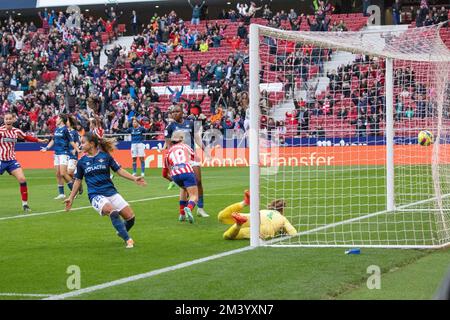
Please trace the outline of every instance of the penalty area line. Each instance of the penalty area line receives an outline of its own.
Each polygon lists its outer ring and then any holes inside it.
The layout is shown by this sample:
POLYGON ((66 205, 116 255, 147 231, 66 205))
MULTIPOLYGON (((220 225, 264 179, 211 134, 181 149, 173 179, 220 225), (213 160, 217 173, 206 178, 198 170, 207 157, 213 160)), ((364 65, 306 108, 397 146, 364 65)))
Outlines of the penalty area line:
MULTIPOLYGON (((0 221, 5 220, 19 219, 33 217, 47 215, 58 213, 66 212, 64 208, 60 210, 52 211, 38 213, 24 214, 12 216, 9 216, 0 218, 0 221)), ((149 201, 165 199, 170 198, 179 197, 178 193, 177 195, 173 195, 156 197, 140 199, 128 201, 130 203, 135 203, 149 201)), ((82 207, 73 208, 68 212, 77 211, 88 209, 93 207, 91 206, 86 206, 82 207)))
POLYGON ((85 294, 93 292, 136 281, 153 277, 158 275, 177 270, 185 268, 202 263, 215 260, 217 259, 255 249, 255 247, 248 246, 242 248, 221 253, 198 259, 163 268, 151 271, 146 273, 138 274, 133 276, 127 277, 112 281, 97 285, 92 286, 62 294, 54 295, 45 298, 42 300, 62 300, 68 298, 76 297, 85 294))
MULTIPOLYGON (((53 214, 66 212, 64 208, 60 210, 43 212, 40 213, 22 214, 11 216, 4 217, 0 217, 0 221, 7 220, 27 218, 32 217, 48 215, 53 214)), ((164 196, 148 198, 133 200, 127 202, 129 203, 136 203, 150 201, 165 199, 179 197, 179 193, 174 195, 164 196)), ((217 196, 234 196, 243 195, 241 194, 213 194, 209 195, 204 195, 208 197, 217 196)), ((86 206, 82 207, 72 208, 69 213, 73 211, 78 211, 88 209, 93 207, 91 206, 86 206)))
POLYGON ((19 293, 0 293, 0 297, 4 296, 19 297, 38 297, 40 298, 45 297, 49 297, 53 295, 51 294, 37 294, 19 293))

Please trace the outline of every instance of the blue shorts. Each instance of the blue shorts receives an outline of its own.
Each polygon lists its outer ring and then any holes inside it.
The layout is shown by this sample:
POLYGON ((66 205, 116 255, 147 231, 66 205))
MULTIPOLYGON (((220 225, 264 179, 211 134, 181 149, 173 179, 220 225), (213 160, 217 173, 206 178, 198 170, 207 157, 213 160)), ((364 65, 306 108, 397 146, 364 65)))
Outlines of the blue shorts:
POLYGON ((0 175, 4 175, 2 174, 6 171, 11 175, 12 172, 17 169, 21 168, 20 164, 16 161, 18 160, 11 160, 9 161, 0 161, 0 175))
POLYGON ((172 179, 179 187, 186 188, 190 187, 195 186, 197 185, 195 173, 184 173, 172 177, 172 179))

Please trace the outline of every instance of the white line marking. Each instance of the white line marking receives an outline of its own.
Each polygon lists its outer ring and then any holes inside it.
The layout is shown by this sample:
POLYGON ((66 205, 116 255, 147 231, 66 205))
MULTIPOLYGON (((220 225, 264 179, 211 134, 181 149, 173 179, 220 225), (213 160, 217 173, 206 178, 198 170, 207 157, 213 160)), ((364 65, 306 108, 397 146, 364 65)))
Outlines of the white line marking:
MULTIPOLYGON (((12 216, 9 216, 0 218, 0 221, 5 220, 18 219, 31 217, 47 215, 57 213, 67 212, 63 209, 60 210, 44 212, 40 213, 24 214, 12 216)), ((148 201, 164 199, 169 198, 179 197, 178 193, 177 195, 164 196, 134 200, 128 201, 130 203, 134 203, 148 201)), ((88 209, 93 207, 90 206, 86 206, 84 207, 72 208, 70 212, 75 211, 83 210, 88 209)))
POLYGON ((61 300, 82 295, 88 293, 124 284, 131 282, 140 280, 156 276, 165 273, 181 269, 205 262, 214 260, 235 254, 251 250, 256 247, 252 247, 248 246, 246 247, 221 253, 203 258, 198 259, 191 261, 182 263, 172 266, 128 277, 105 283, 69 292, 63 294, 55 295, 48 297, 42 300, 61 300))
MULTIPOLYGON (((24 218, 39 216, 47 215, 51 214, 67 212, 63 209, 60 210, 39 213, 25 214, 21 214, 13 216, 2 217, 1 216, 0 221, 4 220, 8 220, 24 218)), ((175 195, 165 196, 149 198, 140 199, 128 201, 130 203, 135 203, 149 201, 164 199, 169 198, 179 197, 178 193, 175 195)), ((213 194, 209 195, 205 195, 205 197, 222 196, 241 196, 244 194, 213 194)), ((91 206, 86 206, 84 207, 72 208, 71 211, 77 211, 92 208, 91 206)))
POLYGON ((18 293, 0 293, 0 296, 15 296, 32 297, 49 297, 53 295, 51 294, 36 294, 18 293))

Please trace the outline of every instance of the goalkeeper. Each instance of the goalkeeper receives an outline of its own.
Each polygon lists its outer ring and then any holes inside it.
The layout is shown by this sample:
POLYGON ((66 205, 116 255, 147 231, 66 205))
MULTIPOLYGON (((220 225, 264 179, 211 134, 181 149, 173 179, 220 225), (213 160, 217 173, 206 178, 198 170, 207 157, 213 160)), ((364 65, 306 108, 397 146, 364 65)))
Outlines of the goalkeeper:
MULTIPOLYGON (((250 224, 249 222, 250 214, 245 214, 241 213, 244 207, 249 206, 249 191, 245 191, 243 201, 231 205, 222 210, 218 215, 219 222, 226 224, 233 225, 223 234, 224 240, 231 240, 250 239, 250 224)), ((270 203, 267 210, 260 210, 260 237, 264 240, 272 238, 283 233, 293 236, 297 234, 297 231, 283 215, 283 210, 286 204, 284 200, 275 200, 270 203)))

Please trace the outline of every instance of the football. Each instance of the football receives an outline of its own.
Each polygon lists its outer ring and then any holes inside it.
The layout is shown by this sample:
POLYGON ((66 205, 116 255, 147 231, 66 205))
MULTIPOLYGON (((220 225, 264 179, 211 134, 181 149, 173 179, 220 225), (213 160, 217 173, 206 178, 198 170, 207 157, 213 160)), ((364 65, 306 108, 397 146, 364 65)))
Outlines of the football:
POLYGON ((427 146, 431 145, 434 141, 434 139, 433 135, 430 131, 426 130, 422 130, 424 131, 420 131, 418 135, 418 143, 422 146, 427 146))

